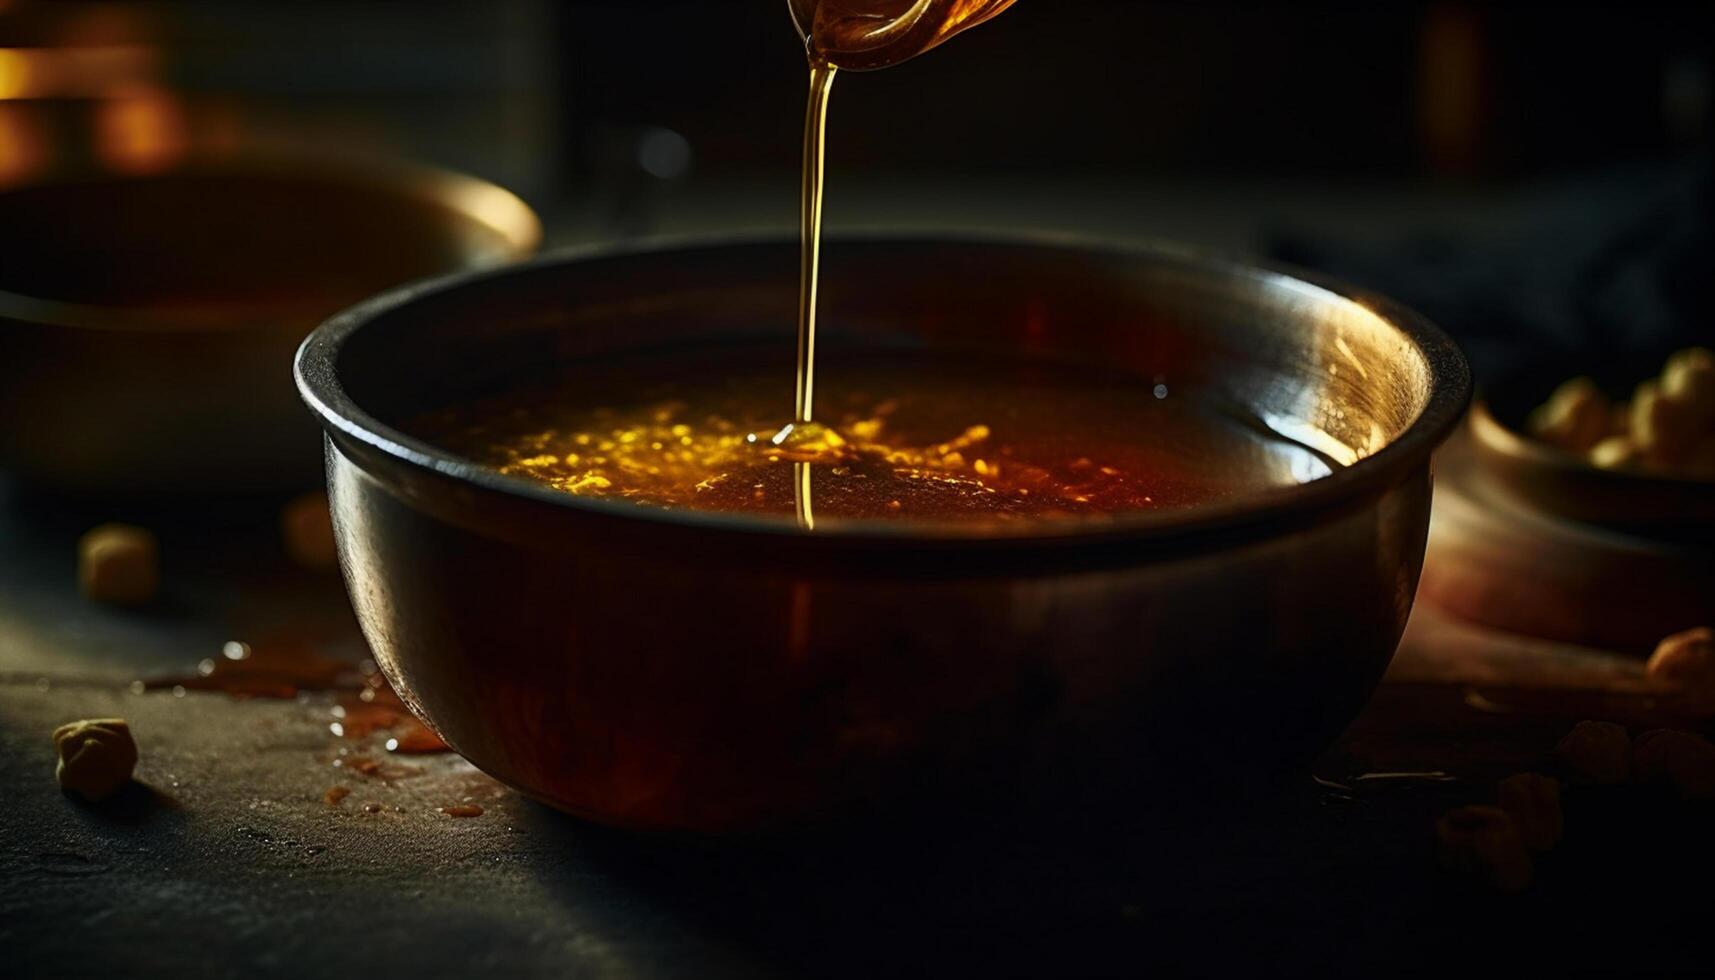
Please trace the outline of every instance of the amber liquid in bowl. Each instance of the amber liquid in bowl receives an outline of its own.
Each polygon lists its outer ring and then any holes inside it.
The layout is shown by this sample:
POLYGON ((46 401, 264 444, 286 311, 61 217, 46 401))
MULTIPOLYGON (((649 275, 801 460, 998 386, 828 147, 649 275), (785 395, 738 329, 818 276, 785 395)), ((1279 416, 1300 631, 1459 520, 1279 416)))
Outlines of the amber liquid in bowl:
POLYGON ((997 354, 843 351, 823 369, 818 423, 779 431, 782 377, 743 353, 687 352, 582 366, 496 397, 455 404, 415 420, 412 433, 476 462, 578 496, 623 500, 650 507, 778 516, 816 528, 849 521, 892 520, 974 524, 1053 520, 1103 521, 1128 512, 1183 508, 1326 476, 1331 464, 1302 446, 1264 435, 1212 398, 1118 372, 997 354))

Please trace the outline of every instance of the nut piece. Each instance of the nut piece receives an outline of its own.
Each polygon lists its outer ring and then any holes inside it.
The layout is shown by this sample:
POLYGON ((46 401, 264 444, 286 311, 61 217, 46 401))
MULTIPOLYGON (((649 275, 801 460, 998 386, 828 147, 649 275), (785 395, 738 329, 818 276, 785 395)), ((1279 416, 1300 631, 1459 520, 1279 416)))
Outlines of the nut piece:
POLYGON ((1682 404, 1665 396, 1656 381, 1647 381, 1638 387, 1631 404, 1631 432, 1633 441, 1645 456, 1655 463, 1670 465, 1676 463, 1686 456, 1697 439, 1697 432, 1688 408, 1682 404))
POLYGON ((124 719, 96 719, 76 721, 59 727, 53 732, 53 741, 59 757, 56 778, 63 789, 76 793, 92 802, 98 802, 111 796, 130 781, 138 759, 138 750, 124 719))
POLYGON ((1663 395, 1683 407, 1690 424, 1694 429, 1706 430, 1715 425, 1715 353, 1706 348, 1690 348, 1677 352, 1668 359, 1661 378, 1661 390, 1663 395))
POLYGON ((1629 436, 1625 435, 1612 435, 1604 438, 1591 449, 1589 455, 1590 462, 1599 468, 1612 470, 1625 469, 1632 466, 1638 461, 1639 452, 1629 436))
POLYGON ((1633 745, 1632 762, 1639 781, 1671 785, 1683 798, 1700 800, 1715 799, 1715 745, 1692 733, 1663 729, 1642 733, 1633 745))
POLYGON ((301 567, 318 571, 332 570, 337 567, 337 553, 328 499, 325 493, 314 492, 299 496, 286 504, 281 513, 281 526, 285 549, 290 558, 301 567))
POLYGON ((1504 809, 1488 806, 1466 806, 1448 811, 1436 823, 1438 861, 1446 870, 1481 882, 1497 890, 1508 892, 1520 891, 1529 885, 1533 873, 1531 857, 1513 819, 1504 809))
POLYGON ((1578 723, 1556 746, 1556 755, 1574 777, 1583 781, 1603 785, 1614 785, 1626 782, 1630 774, 1630 739, 1624 727, 1613 723, 1586 720, 1578 723))
POLYGON ((121 605, 135 605, 145 603, 154 598, 159 588, 158 545, 155 536, 146 529, 123 524, 111 523, 96 527, 85 533, 79 541, 79 580, 81 589, 86 596, 97 601, 121 605))
POLYGON ((1715 714, 1715 631, 1708 627, 1700 627, 1669 636, 1659 643, 1646 666, 1646 676, 1672 686, 1688 707, 1698 714, 1715 714))
POLYGON ((1589 377, 1578 377, 1565 382, 1558 387, 1546 402, 1533 411, 1528 420, 1529 431, 1537 438, 1576 453, 1589 451, 1609 430, 1609 411, 1607 399, 1589 377))
POLYGON ((1535 773, 1519 773, 1500 781, 1497 788, 1498 806, 1511 816, 1526 847, 1533 851, 1545 853, 1560 842, 1564 833, 1564 819, 1561 802, 1561 788, 1558 779, 1535 773))

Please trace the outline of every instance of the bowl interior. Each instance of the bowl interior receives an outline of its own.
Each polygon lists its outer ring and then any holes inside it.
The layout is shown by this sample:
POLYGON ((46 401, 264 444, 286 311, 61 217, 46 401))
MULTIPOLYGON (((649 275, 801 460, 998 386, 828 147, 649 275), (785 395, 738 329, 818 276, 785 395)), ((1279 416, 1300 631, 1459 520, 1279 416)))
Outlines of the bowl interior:
MULTIPOLYGON (((1426 427, 1424 455, 1462 408, 1464 377, 1459 357, 1437 332, 1379 300, 1355 299, 1287 275, 1164 250, 1122 250, 1024 241, 836 240, 825 253, 821 357, 830 362, 859 349, 886 347, 997 351, 1129 373, 1148 383, 1195 390, 1329 461, 1338 476, 1426 427)), ((384 299, 331 324, 306 347, 307 361, 325 344, 339 351, 330 382, 384 441, 432 457, 443 454, 401 432, 413 416, 448 404, 509 390, 556 365, 698 345, 754 345, 790 380, 797 258, 795 242, 772 240, 564 258, 418 290, 405 299, 384 299)))
POLYGON ((406 172, 387 174, 282 165, 232 165, 134 177, 93 177, 20 188, 0 194, 0 224, 32 231, 0 240, 0 292, 34 300, 185 317, 307 310, 323 315, 387 287, 453 269, 490 264, 529 252, 537 235, 535 220, 521 203, 499 189, 447 175, 406 172))

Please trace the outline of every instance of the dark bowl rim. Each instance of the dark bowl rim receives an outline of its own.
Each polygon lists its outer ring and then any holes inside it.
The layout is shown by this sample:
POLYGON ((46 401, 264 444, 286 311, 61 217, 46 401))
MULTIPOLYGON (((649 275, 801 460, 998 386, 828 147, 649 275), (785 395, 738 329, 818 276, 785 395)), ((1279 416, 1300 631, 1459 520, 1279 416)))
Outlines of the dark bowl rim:
MULTIPOLYGON (((450 210, 497 233, 506 244, 506 261, 534 255, 543 241, 542 221, 530 205, 511 190, 484 178, 440 167, 405 160, 283 151, 247 151, 224 155, 193 156, 169 166, 134 173, 94 169, 66 172, 0 189, 0 197, 96 183, 136 185, 166 178, 204 176, 337 182, 450 210), (479 194, 507 210, 503 221, 491 220, 463 201, 479 194)), ((191 317, 140 310, 131 307, 58 300, 0 288, 0 320, 74 329, 144 331, 175 333, 220 332, 247 327, 286 326, 302 329, 302 318, 259 311, 232 316, 191 317)), ((452 268, 431 278, 460 272, 452 268)))
POLYGON ((1360 306, 1400 331, 1417 349, 1429 373, 1429 395, 1420 413, 1399 436, 1377 451, 1322 479, 1242 496, 1236 500, 1171 511, 1133 513, 1108 522, 1024 522, 1020 527, 947 523, 838 522, 807 533, 786 520, 748 515, 660 509, 568 494, 480 466, 391 427, 367 413, 344 391, 336 367, 344 342, 371 321, 421 300, 483 281, 591 261, 741 247, 796 246, 797 237, 783 234, 701 234, 557 249, 503 268, 464 272, 399 287, 365 301, 327 320, 304 340, 293 363, 300 396, 331 437, 349 439, 398 463, 506 496, 568 512, 659 527, 675 526, 761 538, 812 540, 827 545, 909 541, 950 543, 960 547, 1079 546, 1175 539, 1194 534, 1211 536, 1309 520, 1390 488, 1427 460, 1461 420, 1471 397, 1472 378, 1467 359, 1451 338, 1421 315, 1381 295, 1279 263, 1243 260, 1210 250, 1159 241, 1114 242, 1074 234, 943 230, 869 230, 830 235, 828 244, 973 246, 1031 248, 1150 260, 1210 271, 1229 278, 1271 282, 1331 295, 1360 306))

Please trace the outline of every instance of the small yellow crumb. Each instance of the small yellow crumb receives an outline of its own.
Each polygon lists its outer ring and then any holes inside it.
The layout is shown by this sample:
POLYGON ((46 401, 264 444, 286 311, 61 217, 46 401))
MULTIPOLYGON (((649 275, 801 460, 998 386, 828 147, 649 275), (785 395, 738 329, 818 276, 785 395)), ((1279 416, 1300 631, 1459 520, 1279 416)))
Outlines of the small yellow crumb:
POLYGON ((138 759, 138 752, 127 722, 122 719, 112 718, 75 721, 61 726, 53 732, 53 742, 59 758, 55 776, 62 788, 75 793, 92 802, 101 802, 130 782, 138 759))
POLYGON ((1589 452, 1590 462, 1598 468, 1613 470, 1624 469, 1634 464, 1638 457, 1638 450, 1628 435, 1614 435, 1606 437, 1596 444, 1589 452))
POLYGON ((297 497, 286 504, 281 513, 281 527, 283 542, 288 555, 298 566, 317 571, 328 571, 337 567, 337 552, 328 498, 324 492, 312 492, 297 497))
POLYGON ((1663 394, 1657 381, 1648 381, 1638 387, 1631 404, 1631 428, 1633 441, 1652 462, 1669 465, 1677 463, 1689 451, 1696 440, 1694 421, 1687 407, 1663 394))
POLYGON ((1708 627, 1699 627, 1666 637, 1657 646, 1646 666, 1647 676, 1672 688, 1675 695, 1696 714, 1704 716, 1715 715, 1715 631, 1708 627))
POLYGON ((341 804, 346 797, 350 795, 351 791, 346 787, 337 785, 328 789, 324 794, 323 800, 326 806, 335 807, 341 804))
POLYGON ((1583 453, 1593 447, 1607 431, 1609 426, 1609 406, 1605 396, 1590 378, 1578 377, 1564 382, 1552 393, 1547 401, 1530 414, 1528 425, 1531 433, 1538 438, 1572 452, 1583 453))
POLYGON ((1689 348, 1675 353, 1667 362, 1661 377, 1661 393, 1682 407, 1691 425, 1699 430, 1715 427, 1715 353, 1706 348, 1689 348))
POLYGON ((144 604, 154 598, 159 588, 158 544, 154 535, 146 529, 117 523, 98 526, 83 535, 79 543, 79 583, 84 594, 93 600, 120 605, 144 604))

